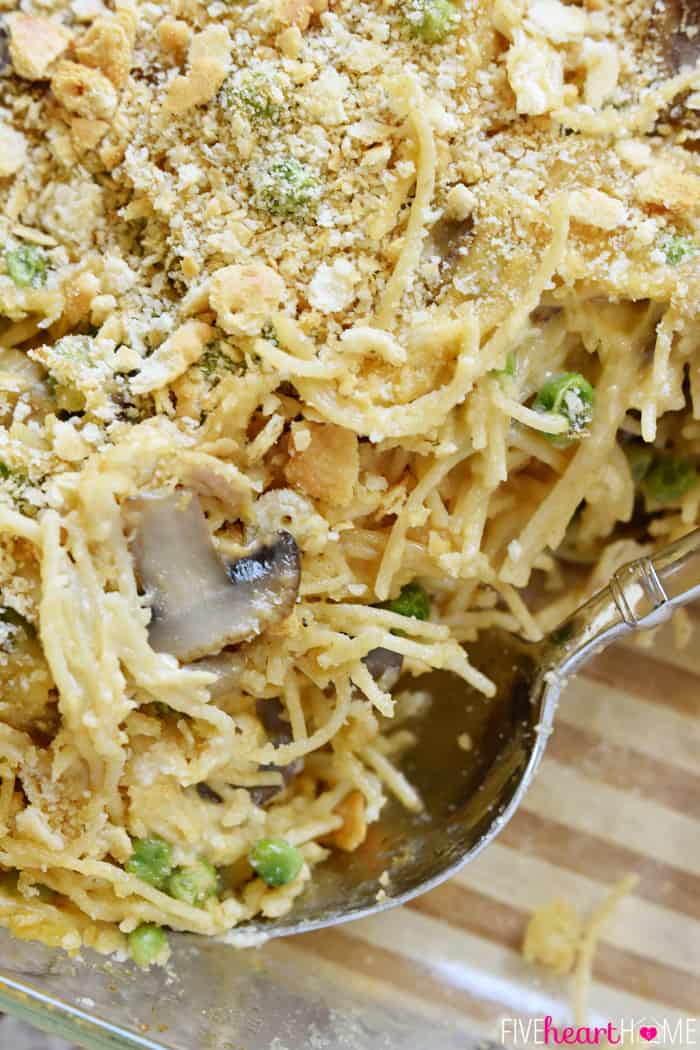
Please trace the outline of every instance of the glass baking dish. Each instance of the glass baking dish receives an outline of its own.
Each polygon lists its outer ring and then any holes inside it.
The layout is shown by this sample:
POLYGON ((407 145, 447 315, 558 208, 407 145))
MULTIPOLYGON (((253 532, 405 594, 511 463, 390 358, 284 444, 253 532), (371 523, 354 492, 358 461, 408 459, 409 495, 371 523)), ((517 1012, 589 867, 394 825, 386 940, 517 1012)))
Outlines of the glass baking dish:
POLYGON ((528 914, 556 896, 568 897, 583 913, 600 900, 610 885, 629 871, 641 876, 637 890, 620 904, 597 950, 589 1004, 590 1024, 652 1022, 688 1047, 700 1044, 696 1016, 700 997, 700 653, 695 645, 675 653, 666 629, 644 649, 631 642, 605 653, 566 690, 546 759, 523 808, 496 843, 454 879, 411 904, 356 923, 243 950, 189 936, 172 936, 173 957, 167 969, 144 972, 87 953, 81 960, 0 934, 0 1008, 82 1047, 164 1050, 470 1050, 486 1046, 526 1046, 517 1023, 550 1015, 560 1024, 571 1018, 571 992, 566 980, 527 966, 518 953, 528 914))

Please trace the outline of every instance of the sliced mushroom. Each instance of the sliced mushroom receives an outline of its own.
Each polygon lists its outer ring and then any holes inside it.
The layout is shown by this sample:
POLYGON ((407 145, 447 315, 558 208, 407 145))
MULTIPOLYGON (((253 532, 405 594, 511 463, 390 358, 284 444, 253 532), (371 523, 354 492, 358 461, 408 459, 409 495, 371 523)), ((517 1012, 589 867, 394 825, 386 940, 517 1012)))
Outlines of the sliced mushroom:
POLYGON ((196 792, 202 800, 215 804, 222 804, 223 800, 222 796, 215 791, 205 782, 201 782, 196 785, 196 792))
POLYGON ((403 665, 403 656, 385 647, 377 647, 366 654, 362 661, 380 688, 389 693, 396 684, 401 673, 403 665))
POLYGON ((470 216, 464 219, 444 217, 436 222, 431 229, 429 239, 435 252, 446 266, 451 266, 458 260, 460 249, 465 246, 474 226, 474 219, 470 216))
POLYGON ((693 68, 700 57, 700 0, 666 0, 666 3, 657 5, 655 9, 654 24, 660 39, 665 59, 671 72, 675 73, 684 68, 693 68))
MULTIPOLYGON (((268 734, 269 741, 276 747, 290 743, 292 739, 290 723, 282 718, 284 709, 280 701, 274 697, 269 699, 259 699, 256 703, 256 712, 268 734)), ((291 782, 303 768, 304 764, 303 758, 299 758, 285 766, 280 767, 274 764, 267 764, 260 767, 263 771, 276 771, 281 773, 285 786, 291 782)), ((262 805, 282 789, 275 786, 264 786, 251 789, 252 800, 258 805, 262 805)))
POLYGON ((215 675, 215 680, 208 688, 210 698, 214 699, 225 695, 235 689, 239 683, 244 664, 244 657, 240 652, 227 650, 213 656, 207 657, 188 665, 190 669, 209 673, 215 675))
POLYGON ((300 576, 300 553, 294 538, 287 532, 279 532, 271 542, 261 543, 247 555, 233 562, 224 563, 215 550, 203 511, 196 496, 185 491, 167 495, 147 495, 131 501, 129 509, 134 518, 134 551, 137 573, 142 587, 151 597, 152 618, 149 628, 149 640, 154 649, 172 654, 183 662, 219 652, 226 646, 249 640, 290 614, 297 596, 300 576))
MULTIPOLYGON (((292 739, 291 726, 282 717, 284 709, 280 701, 276 698, 256 700, 256 712, 268 734, 269 742, 276 746, 280 746, 290 743, 292 739)), ((260 765, 260 770, 266 772, 280 772, 284 785, 263 785, 245 788, 256 806, 263 806, 282 790, 303 769, 304 761, 300 758, 282 767, 272 764, 260 765)), ((224 800, 220 794, 205 783, 199 783, 196 788, 201 799, 214 803, 220 803, 224 800)), ((236 788, 241 786, 230 783, 229 787, 236 788)), ((206 662, 203 661, 196 666, 200 667, 206 662)))
POLYGON ((4 22, 0 21, 0 76, 8 75, 12 72, 9 50, 8 32, 4 22))

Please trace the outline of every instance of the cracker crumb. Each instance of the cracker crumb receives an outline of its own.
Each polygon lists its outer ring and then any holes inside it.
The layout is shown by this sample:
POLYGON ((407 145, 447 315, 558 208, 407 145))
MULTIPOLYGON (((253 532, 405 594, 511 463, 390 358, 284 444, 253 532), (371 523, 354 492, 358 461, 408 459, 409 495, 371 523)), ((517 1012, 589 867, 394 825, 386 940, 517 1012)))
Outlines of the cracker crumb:
POLYGON ((113 116, 117 106, 117 96, 114 86, 108 78, 98 71, 72 61, 62 60, 57 65, 51 81, 51 89, 57 101, 70 111, 88 119, 108 120, 113 116))
POLYGON ((5 21, 10 34, 9 53, 14 69, 18 76, 30 80, 42 80, 49 76, 52 65, 67 49, 72 39, 72 33, 61 24, 43 17, 36 17, 19 13, 6 15, 5 21))
POLYGON ((0 177, 8 177, 13 175, 21 169, 27 158, 27 141, 24 135, 6 124, 0 122, 0 177))

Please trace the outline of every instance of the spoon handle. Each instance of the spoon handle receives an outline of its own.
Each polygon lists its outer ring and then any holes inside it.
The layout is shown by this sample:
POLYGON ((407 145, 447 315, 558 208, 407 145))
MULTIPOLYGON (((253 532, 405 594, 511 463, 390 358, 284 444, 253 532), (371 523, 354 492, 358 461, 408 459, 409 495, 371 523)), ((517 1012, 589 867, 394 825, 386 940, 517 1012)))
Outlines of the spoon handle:
POLYGON ((669 618, 673 610, 700 597, 700 529, 696 529, 653 555, 636 560, 620 568, 614 575, 610 584, 610 590, 618 610, 625 624, 632 629, 644 629, 655 626, 669 618))
POLYGON ((630 562, 616 571, 607 587, 593 596, 550 635, 545 663, 565 676, 573 673, 595 654, 615 639, 632 631, 654 627, 668 619, 675 609, 700 597, 700 528, 652 555, 630 562))

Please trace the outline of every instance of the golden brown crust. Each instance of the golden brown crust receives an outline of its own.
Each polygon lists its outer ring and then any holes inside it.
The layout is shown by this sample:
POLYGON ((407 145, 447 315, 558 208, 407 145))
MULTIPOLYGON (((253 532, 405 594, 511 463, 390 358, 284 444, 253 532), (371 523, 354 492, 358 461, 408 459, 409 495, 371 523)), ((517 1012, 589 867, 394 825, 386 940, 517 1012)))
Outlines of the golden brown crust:
POLYGON ((131 45, 128 33, 121 21, 112 17, 100 17, 94 21, 83 35, 76 40, 74 47, 75 55, 82 64, 101 71, 117 89, 123 87, 128 77, 131 61, 131 45))
POLYGON ((117 95, 111 81, 99 71, 72 61, 62 60, 57 65, 51 80, 51 89, 55 98, 66 110, 88 119, 108 120, 114 115, 117 105, 117 95))
POLYGON ((48 77, 53 63, 67 50, 72 38, 70 30, 56 22, 46 18, 27 15, 20 13, 14 13, 7 16, 5 20, 10 33, 9 52, 15 72, 22 78, 30 80, 40 80, 48 77))
POLYGON ((364 797, 360 791, 354 790, 347 795, 335 808, 334 812, 343 819, 343 825, 327 838, 328 844, 343 851, 351 852, 355 850, 365 841, 367 834, 367 826, 365 818, 366 805, 364 797))
POLYGON ((192 35, 192 29, 186 21, 180 19, 166 18, 158 25, 158 34, 161 48, 165 56, 178 64, 184 63, 192 35))
POLYGON ((164 103, 164 110, 174 114, 182 114, 211 100, 222 85, 230 66, 231 39, 225 27, 213 25, 194 36, 190 44, 188 55, 189 69, 186 75, 176 77, 169 86, 164 103))
POLYGON ((359 472, 359 457, 357 436, 351 431, 333 424, 308 422, 302 425, 297 432, 292 434, 289 450, 290 458, 285 469, 285 476, 288 482, 310 496, 341 506, 348 504, 352 499, 359 472))

